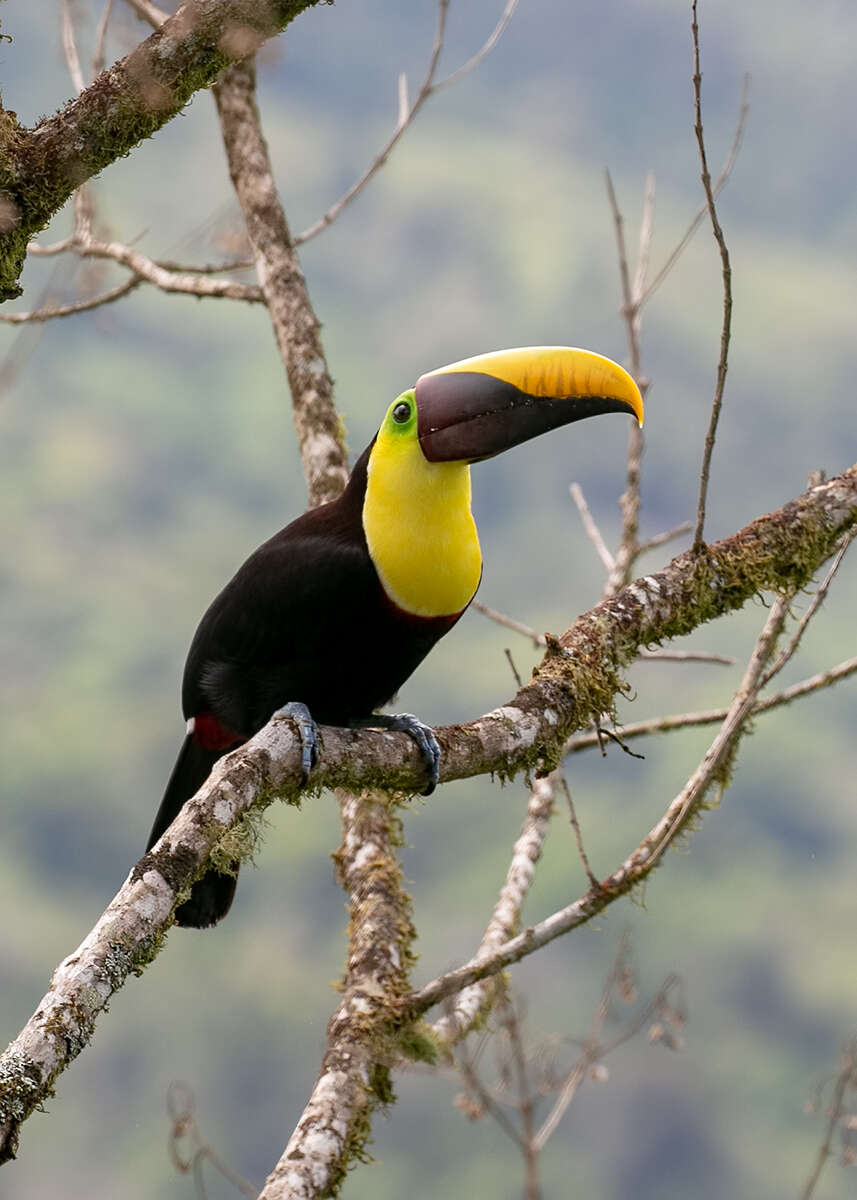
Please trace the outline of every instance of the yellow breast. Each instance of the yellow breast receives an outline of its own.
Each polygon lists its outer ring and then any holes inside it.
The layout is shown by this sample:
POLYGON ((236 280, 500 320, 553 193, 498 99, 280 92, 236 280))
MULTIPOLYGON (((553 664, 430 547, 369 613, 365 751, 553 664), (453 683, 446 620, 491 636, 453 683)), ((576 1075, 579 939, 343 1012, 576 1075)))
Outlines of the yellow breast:
POLYGON ((381 429, 368 461, 366 497, 363 508, 363 525, 370 554, 385 592, 396 605, 408 613, 424 617, 448 616, 462 612, 476 592, 481 576, 482 560, 478 537, 471 511, 471 488, 469 466, 465 463, 427 463, 415 438, 390 437, 381 429))

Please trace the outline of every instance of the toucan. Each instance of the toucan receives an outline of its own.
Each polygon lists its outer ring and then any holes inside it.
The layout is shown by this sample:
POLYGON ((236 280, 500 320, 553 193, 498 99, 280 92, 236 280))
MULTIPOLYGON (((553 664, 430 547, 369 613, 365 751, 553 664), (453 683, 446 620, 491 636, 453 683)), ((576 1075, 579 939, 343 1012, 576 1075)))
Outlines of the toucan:
MULTIPOLYGON (((147 849, 151 849, 222 756, 257 733, 276 712, 294 719, 302 743, 305 778, 318 755, 316 722, 336 726, 369 726, 404 730, 417 742, 427 768, 427 795, 437 783, 440 751, 430 728, 408 714, 379 714, 440 638, 454 626, 472 601, 481 579, 482 558, 471 506, 470 466, 555 428, 606 412, 629 413, 643 424, 643 401, 633 378, 615 362, 589 351, 565 347, 528 347, 483 354, 431 371, 392 401, 375 437, 358 459, 340 498, 304 513, 257 549, 209 606, 192 641, 184 670, 182 702, 187 732, 154 823, 147 849)), ((231 875, 209 868, 174 914, 179 926, 208 928, 227 914, 235 891, 237 867, 231 875)))

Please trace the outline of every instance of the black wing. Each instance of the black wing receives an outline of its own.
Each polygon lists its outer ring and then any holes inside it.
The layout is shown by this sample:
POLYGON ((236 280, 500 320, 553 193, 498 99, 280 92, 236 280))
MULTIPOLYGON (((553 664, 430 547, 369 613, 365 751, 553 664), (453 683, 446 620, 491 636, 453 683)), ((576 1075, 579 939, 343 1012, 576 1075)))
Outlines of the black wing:
MULTIPOLYGON (((289 701, 302 700, 320 721, 343 721, 358 698, 338 678, 337 648, 367 632, 367 623, 376 624, 381 599, 378 579, 362 537, 344 536, 329 519, 328 507, 310 511, 269 540, 248 559, 211 605, 199 625, 188 655, 183 686, 183 706, 186 718, 208 709, 228 728, 247 737, 261 727, 276 709, 289 701)), ((358 712, 372 711, 361 704, 358 712)))

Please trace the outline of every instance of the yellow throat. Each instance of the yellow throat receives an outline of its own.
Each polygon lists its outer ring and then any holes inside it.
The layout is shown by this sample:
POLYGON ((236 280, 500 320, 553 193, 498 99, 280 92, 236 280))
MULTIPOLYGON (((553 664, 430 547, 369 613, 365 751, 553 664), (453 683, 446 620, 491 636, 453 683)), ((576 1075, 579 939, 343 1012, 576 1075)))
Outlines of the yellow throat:
POLYGON ((369 552, 383 587, 389 598, 403 611, 426 618, 455 615, 463 610, 475 594, 481 577, 482 560, 476 527, 471 512, 471 486, 469 464, 456 462, 430 463, 424 458, 417 437, 390 432, 385 424, 380 430, 368 460, 366 493, 362 517, 369 552))

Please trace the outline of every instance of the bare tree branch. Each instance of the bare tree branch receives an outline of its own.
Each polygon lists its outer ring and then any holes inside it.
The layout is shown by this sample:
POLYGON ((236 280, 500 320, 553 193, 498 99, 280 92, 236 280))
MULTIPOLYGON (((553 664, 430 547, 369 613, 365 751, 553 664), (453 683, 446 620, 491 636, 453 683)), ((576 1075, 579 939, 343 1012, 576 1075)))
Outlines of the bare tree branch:
POLYGON ((592 515, 581 487, 577 482, 572 482, 570 486, 570 493, 578 509, 586 533, 607 572, 611 572, 615 566, 615 558, 608 548, 592 515))
POLYGON ((179 274, 185 274, 208 275, 252 269, 255 265, 252 259, 243 258, 220 263, 206 264, 185 264, 180 262, 161 259, 155 260, 158 266, 165 270, 179 274))
MULTIPOLYGON (((708 214, 708 206, 707 201, 701 205, 684 234, 650 284, 640 293, 640 305, 645 304, 656 290, 664 281, 683 253, 693 236, 708 214)), ((728 156, 713 188, 713 194, 716 199, 730 177, 741 146, 749 112, 749 76, 745 76, 741 105, 732 144, 728 156)))
POLYGON ((92 64, 92 78, 96 77, 105 69, 105 53, 107 32, 113 8, 113 0, 106 0, 96 31, 95 42, 92 64))
POLYGON ((494 622, 512 630, 530 639, 535 646, 545 647, 547 643, 546 638, 538 633, 531 627, 490 607, 477 598, 471 602, 471 607, 494 622))
MULTIPOLYGON (((630 357, 629 368, 645 398, 647 383, 643 377, 641 358, 641 320, 639 299, 635 289, 644 282, 650 247, 654 198, 654 183, 651 174, 648 179, 640 237, 640 249, 634 285, 632 285, 625 242, 623 220, 609 171, 606 175, 607 192, 614 223, 623 299, 622 312, 627 328, 630 357)), ((636 422, 630 422, 627 457, 626 486, 619 502, 622 514, 622 532, 619 546, 605 584, 604 595, 610 597, 628 583, 639 549, 640 472, 644 443, 642 431, 636 422)))
POLYGON ((56 242, 48 244, 43 244, 36 242, 29 242, 27 248, 27 253, 37 257, 43 256, 46 257, 65 253, 72 248, 73 238, 70 236, 56 242))
POLYGON ((563 773, 559 772, 560 783, 565 796, 569 812, 569 817, 573 832, 578 853, 591 887, 598 887, 598 881, 591 867, 584 845, 583 838, 570 789, 563 773))
MULTIPOLYGON (((752 710, 752 716, 760 715, 828 687, 857 672, 857 655, 823 672, 818 673, 756 703, 752 710)), ((725 708, 657 717, 621 726, 619 730, 623 741, 645 736, 722 722, 729 711, 725 708)), ((566 744, 566 754, 577 753, 600 745, 598 733, 591 731, 575 734, 566 744)))
POLYGON ((787 602, 778 595, 755 647, 742 683, 728 710, 722 726, 698 767, 659 820, 627 858, 601 883, 591 887, 585 895, 522 933, 479 961, 474 959, 426 984, 407 999, 406 1013, 417 1016, 444 999, 495 971, 501 970, 591 919, 619 897, 640 884, 658 864, 668 846, 676 836, 687 831, 690 821, 699 812, 708 791, 714 782, 726 779, 737 745, 761 683, 762 671, 773 649, 787 611, 787 602))
POLYGON ((702 552, 706 503, 710 468, 725 386, 731 330, 732 300, 731 267, 729 253, 717 213, 713 188, 708 167, 701 115, 701 75, 699 55, 699 32, 697 18, 697 0, 692 1, 692 29, 694 70, 693 79, 695 123, 694 128, 698 146, 702 180, 710 220, 721 258, 723 297, 723 316, 717 376, 709 426, 706 435, 701 470, 693 548, 696 553, 702 552))
POLYGON ((460 67, 440 81, 435 86, 435 91, 458 83, 465 76, 474 70, 496 46, 510 21, 518 4, 518 0, 507 0, 505 7, 494 29, 480 49, 460 67))
MULTIPOLYGON (((521 832, 515 844, 505 880, 475 958, 484 957, 508 940, 517 928, 524 901, 533 881, 535 870, 548 829, 555 796, 556 774, 552 774, 534 782, 521 832)), ((441 1044, 452 1045, 468 1032, 480 1015, 490 1008, 495 994, 494 981, 484 980, 461 991, 451 1006, 433 1026, 435 1036, 441 1044)))
POLYGON ((161 9, 149 0, 126 0, 127 5, 143 20, 149 23, 152 27, 157 29, 169 18, 171 14, 161 9))
MULTIPOLYGON (((257 286, 221 280, 209 280, 199 277, 234 270, 245 269, 247 265, 244 261, 213 265, 191 266, 153 260, 119 242, 103 243, 84 232, 77 232, 70 238, 47 247, 41 247, 36 243, 29 243, 29 253, 52 255, 72 250, 83 259, 95 258, 112 260, 134 272, 131 278, 104 293, 64 305, 48 305, 36 310, 12 313, 0 313, 0 323, 15 324, 46 321, 89 310, 123 297, 143 283, 148 283, 168 293, 192 295, 198 298, 221 298, 253 303, 264 303, 263 291, 257 286)), ((80 188, 75 194, 75 199, 82 196, 86 189, 80 188)))
POLYGON ((670 1002, 672 992, 682 984, 678 976, 669 975, 655 996, 651 998, 635 1016, 609 1041, 602 1041, 602 1032, 614 1001, 615 991, 624 989, 630 951, 627 941, 622 939, 616 960, 606 983, 588 1035, 585 1039, 581 1054, 568 1074, 553 1107, 535 1135, 534 1148, 537 1153, 541 1152, 555 1131, 581 1086, 591 1074, 596 1064, 639 1033, 657 1015, 668 1012, 680 1021, 681 1017, 670 1002))
POLYGON ((496 45, 517 6, 518 0, 508 0, 502 15, 495 28, 480 50, 461 67, 444 79, 436 80, 436 74, 445 38, 446 22, 450 0, 438 0, 438 12, 435 36, 425 77, 412 104, 407 105, 407 84, 404 76, 400 74, 398 84, 398 114, 394 132, 357 181, 314 223, 295 237, 293 245, 298 246, 315 237, 332 224, 386 163, 390 155, 429 97, 442 88, 457 82, 476 67, 496 45))
POLYGON ((122 298, 137 288, 143 281, 140 276, 134 275, 123 283, 105 292, 85 300, 62 305, 49 305, 43 308, 27 312, 7 313, 0 312, 0 323, 13 324, 39 323, 91 310, 122 298))
POLYGON ((289 1143, 260 1194, 260 1200, 294 1200, 336 1194, 351 1160, 361 1157, 370 1134, 369 1116, 375 1107, 391 1101, 390 1067, 399 1055, 387 1023, 390 1007, 406 988, 414 930, 409 919, 409 907, 394 849, 401 839, 399 823, 385 795, 360 795, 341 794, 345 839, 336 856, 337 867, 349 897, 350 921, 349 957, 343 985, 343 997, 328 1026, 328 1047, 311 1097, 289 1143))
POLYGON ((828 1118, 825 1131, 825 1136, 817 1156, 816 1161, 805 1186, 801 1193, 801 1200, 810 1200, 815 1190, 824 1167, 832 1154, 832 1143, 835 1132, 845 1116, 844 1098, 848 1089, 857 1087, 857 1042, 851 1040, 842 1055, 842 1066, 834 1086, 832 1099, 828 1107, 828 1118))
POLYGON ((206 1194, 202 1171, 203 1165, 206 1161, 227 1180, 229 1184, 249 1200, 258 1200, 258 1190, 237 1174, 218 1156, 211 1145, 204 1140, 196 1120, 195 1111, 196 1104, 193 1092, 187 1085, 177 1081, 170 1084, 167 1095, 167 1109, 172 1125, 169 1144, 171 1161, 178 1172, 185 1174, 192 1171, 198 1195, 204 1200, 206 1194))
MULTIPOLYGON (((569 735, 611 707, 614 693, 623 687, 619 671, 639 645, 681 634, 721 613, 734 610, 761 589, 800 587, 833 551, 842 534, 857 521, 857 465, 709 548, 706 556, 684 554, 658 574, 636 581, 580 618, 558 639, 554 639, 533 678, 508 704, 467 725, 438 730, 442 754, 440 777, 444 781, 501 769, 505 775, 540 761, 553 767, 569 735)), ((142 969, 160 948, 174 910, 192 881, 204 871, 213 847, 253 808, 261 809, 277 795, 292 801, 300 792, 301 748, 291 722, 277 718, 244 746, 222 759, 154 849, 141 860, 86 940, 59 968, 37 1011, 0 1059, 0 1163, 14 1155, 22 1122, 48 1095, 56 1078, 91 1039, 96 1018, 130 972, 142 969)), ((512 940, 485 960, 473 961, 414 993, 402 1007, 402 1016, 414 1016, 585 921, 645 876, 654 864, 653 852, 686 810, 683 792, 637 850, 595 890, 512 940)), ((347 787, 353 792, 383 780, 390 790, 417 791, 423 782, 423 765, 414 742, 404 733, 321 729, 322 757, 309 786, 347 787)))
POLYGON ((349 476, 341 424, 334 402, 332 381, 327 366, 318 322, 309 299, 304 278, 276 190, 270 160, 255 101, 255 66, 250 58, 228 69, 214 91, 230 172, 243 213, 266 303, 292 394, 294 418, 312 507, 336 497, 342 490, 349 476))
POLYGON ((734 665, 735 661, 733 657, 721 655, 715 653, 700 651, 680 651, 648 650, 642 649, 639 656, 641 661, 705 662, 728 666, 734 665))
POLYGON ((693 529, 693 523, 689 521, 680 524, 673 529, 661 533, 653 536, 640 543, 639 548, 639 553, 641 554, 652 549, 659 547, 693 529))
POLYGON ((74 247, 81 256, 112 260, 132 270, 134 274, 168 293, 188 294, 201 298, 217 298, 239 300, 251 303, 264 303, 265 299, 261 287, 226 280, 217 280, 200 277, 201 273, 181 273, 165 268, 155 261, 123 244, 116 242, 103 242, 93 237, 86 237, 74 247))
POLYGON ((691 816, 698 811, 710 787, 716 782, 724 789, 728 780, 739 742, 763 682, 763 672, 774 650, 787 616, 790 597, 778 595, 774 601, 762 632, 757 640, 746 671, 721 727, 702 761, 670 808, 662 822, 663 834, 656 843, 647 847, 646 865, 648 869, 658 861, 674 838, 685 830, 691 816))
POLYGON ((498 1028, 493 1032, 505 1042, 498 1053, 497 1082, 492 1085, 484 1082, 479 1070, 488 1035, 483 1035, 475 1051, 464 1045, 454 1059, 463 1079, 465 1091, 455 1103, 471 1120, 490 1115, 520 1152, 525 1162, 525 1200, 538 1200, 542 1196, 539 1180, 541 1154, 586 1079, 605 1080, 608 1071, 601 1061, 649 1025, 649 1040, 680 1049, 682 1028, 685 1020, 683 999, 674 1000, 674 994, 681 991, 681 978, 670 974, 657 993, 610 1038, 603 1037, 606 1024, 615 1011, 617 998, 627 1005, 634 1002, 636 992, 630 960, 630 945, 626 935, 621 941, 588 1032, 580 1043, 581 1049, 570 1069, 558 1076, 555 1060, 556 1046, 542 1046, 528 1052, 525 1045, 524 1022, 520 1004, 516 1004, 503 982, 498 1028), (553 1092, 557 1095, 545 1119, 536 1127, 537 1101, 553 1092))
POLYGON ((55 115, 44 119, 31 129, 20 127, 8 112, 0 126, 0 159, 4 164, 0 184, 3 217, 0 230, 0 301, 21 294, 19 280, 29 239, 40 230, 80 186, 178 114, 196 91, 209 85, 226 66, 245 57, 285 27, 297 14, 318 0, 266 0, 252 5, 245 0, 196 0, 186 4, 128 56, 111 67, 55 115))
POLYGON ((824 579, 818 588, 806 612, 800 621, 788 645, 781 653, 767 672, 763 680, 763 686, 779 673, 795 653, 809 624, 817 613, 823 603, 845 555, 853 540, 857 530, 852 529, 847 532, 837 553, 824 579))
POLYGON ((86 88, 76 44, 69 0, 62 0, 62 40, 64 53, 75 91, 78 95, 86 88))

